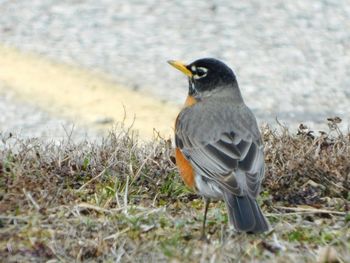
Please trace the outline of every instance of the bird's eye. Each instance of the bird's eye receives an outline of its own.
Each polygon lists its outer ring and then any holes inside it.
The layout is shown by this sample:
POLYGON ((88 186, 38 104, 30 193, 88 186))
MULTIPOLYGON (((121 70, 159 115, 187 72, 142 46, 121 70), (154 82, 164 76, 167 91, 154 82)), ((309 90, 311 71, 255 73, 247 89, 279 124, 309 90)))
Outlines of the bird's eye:
POLYGON ((207 75, 208 69, 203 67, 197 67, 194 75, 194 79, 199 79, 205 77, 207 75))
POLYGON ((197 75, 200 77, 206 74, 206 72, 204 70, 200 69, 198 70, 197 71, 197 75))

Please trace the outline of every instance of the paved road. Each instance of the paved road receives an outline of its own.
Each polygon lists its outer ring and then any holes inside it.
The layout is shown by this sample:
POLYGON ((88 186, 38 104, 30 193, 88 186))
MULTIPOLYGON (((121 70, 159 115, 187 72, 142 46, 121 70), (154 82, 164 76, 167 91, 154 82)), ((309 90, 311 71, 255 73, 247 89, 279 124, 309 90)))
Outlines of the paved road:
MULTIPOLYGON (((77 142, 87 139, 98 140, 98 132, 91 130, 87 127, 76 125, 74 121, 56 117, 54 117, 38 107, 18 101, 11 92, 4 94, 0 94, 0 148, 4 146, 2 139, 8 138, 11 134, 17 138, 40 138, 46 141, 66 141, 70 139, 77 142)), ((16 143, 13 139, 9 142, 16 143)))
POLYGON ((212 56, 222 59, 234 68, 246 100, 260 120, 273 122, 276 116, 283 122, 290 123, 305 121, 322 122, 327 116, 340 115, 348 124, 350 119, 350 0, 306 1, 302 0, 272 1, 253 0, 245 1, 179 1, 138 0, 128 1, 104 0, 100 1, 88 0, 63 1, 51 0, 27 0, 8 1, 0 0, 0 42, 12 45, 24 50, 34 51, 60 61, 110 73, 116 80, 132 89, 149 90, 163 99, 179 102, 183 100, 186 90, 186 79, 165 64, 167 59, 181 59, 189 62, 199 57, 212 56))

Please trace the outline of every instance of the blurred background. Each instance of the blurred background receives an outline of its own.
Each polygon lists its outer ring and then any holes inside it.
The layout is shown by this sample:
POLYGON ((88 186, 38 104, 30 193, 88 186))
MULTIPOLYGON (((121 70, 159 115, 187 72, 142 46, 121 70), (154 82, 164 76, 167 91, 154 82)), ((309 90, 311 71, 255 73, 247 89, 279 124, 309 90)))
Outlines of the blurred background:
POLYGON ((0 131, 20 130, 24 135, 47 136, 59 136, 57 127, 74 123, 80 133, 98 125, 102 130, 124 119, 126 111, 129 119, 135 119, 135 127, 146 137, 151 135, 154 128, 166 136, 170 135, 175 115, 187 94, 187 81, 183 75, 166 64, 168 59, 177 59, 189 62, 204 57, 215 57, 222 60, 234 69, 246 102, 256 115, 260 123, 276 124, 276 120, 294 129, 302 122, 320 130, 327 117, 338 116, 343 119, 342 128, 347 130, 350 119, 350 1, 343 0, 306 1, 302 0, 270 1, 255 0, 243 1, 179 1, 134 0, 128 1, 109 0, 95 1, 91 0, 51 1, 0 0, 0 131))

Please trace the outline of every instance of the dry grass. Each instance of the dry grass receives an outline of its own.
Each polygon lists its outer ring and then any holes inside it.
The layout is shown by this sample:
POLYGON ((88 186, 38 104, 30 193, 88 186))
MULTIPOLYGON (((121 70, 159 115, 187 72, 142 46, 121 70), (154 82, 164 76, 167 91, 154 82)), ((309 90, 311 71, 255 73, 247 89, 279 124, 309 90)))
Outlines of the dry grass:
POLYGON ((199 241, 203 205, 200 197, 186 189, 180 179, 176 170, 170 142, 161 140, 145 145, 140 144, 131 132, 113 132, 100 143, 85 142, 78 144, 68 141, 45 143, 37 139, 23 140, 15 138, 2 138, 0 153, 0 258, 7 262, 71 262, 75 261, 98 262, 240 262, 327 262, 350 262, 350 218, 349 214, 350 196, 350 134, 341 134, 337 128, 337 119, 329 121, 331 131, 318 135, 310 133, 305 127, 301 127, 298 135, 291 134, 283 128, 276 132, 267 127, 263 129, 266 153, 267 172, 263 191, 259 200, 274 228, 270 233, 258 235, 237 234, 228 229, 226 212, 222 201, 211 204, 208 216, 208 228, 210 235, 210 244, 199 241))

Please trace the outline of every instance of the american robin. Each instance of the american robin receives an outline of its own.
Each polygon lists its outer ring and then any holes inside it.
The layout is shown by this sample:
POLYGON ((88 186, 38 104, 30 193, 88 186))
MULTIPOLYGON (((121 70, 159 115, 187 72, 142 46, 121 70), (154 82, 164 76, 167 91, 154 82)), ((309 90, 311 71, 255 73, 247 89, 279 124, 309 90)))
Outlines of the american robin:
POLYGON ((264 156, 262 140, 255 117, 251 111, 244 103, 235 74, 229 67, 219 60, 211 58, 204 58, 195 61, 188 65, 178 61, 169 61, 167 62, 188 76, 189 84, 188 96, 184 106, 177 118, 175 124, 176 163, 185 184, 195 190, 206 199, 202 232, 202 238, 206 238, 205 233, 205 223, 210 199, 223 199, 226 204, 230 222, 237 231, 252 233, 264 232, 269 230, 269 224, 256 201, 264 174, 264 156))

